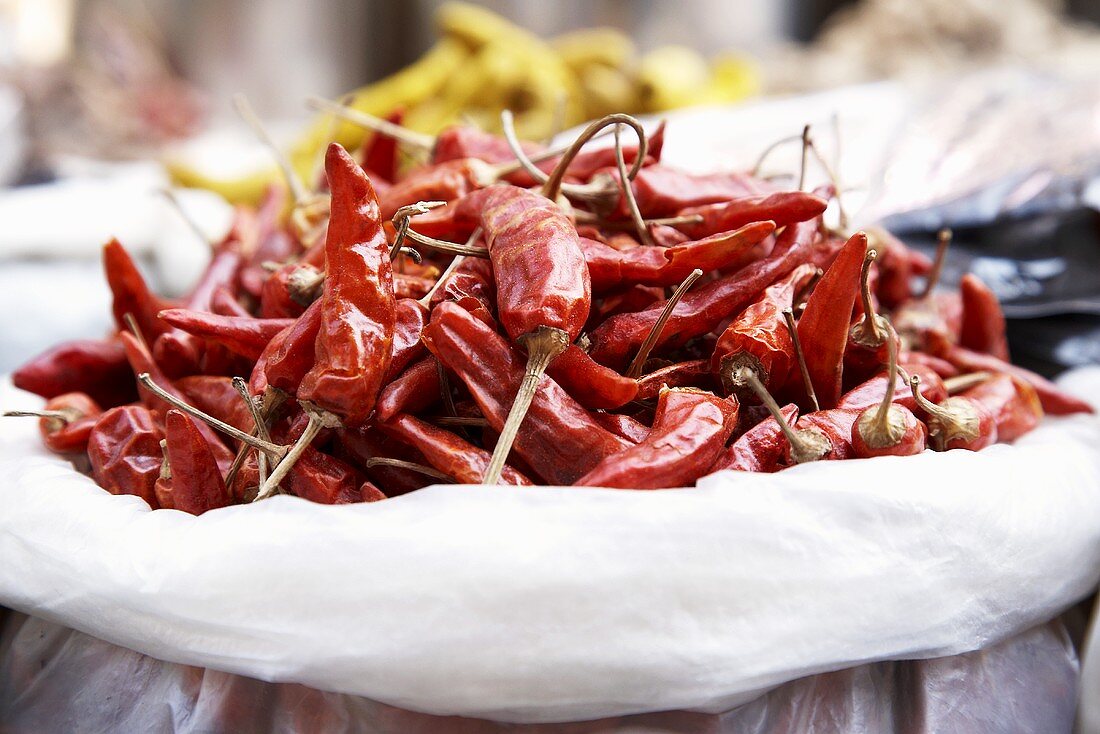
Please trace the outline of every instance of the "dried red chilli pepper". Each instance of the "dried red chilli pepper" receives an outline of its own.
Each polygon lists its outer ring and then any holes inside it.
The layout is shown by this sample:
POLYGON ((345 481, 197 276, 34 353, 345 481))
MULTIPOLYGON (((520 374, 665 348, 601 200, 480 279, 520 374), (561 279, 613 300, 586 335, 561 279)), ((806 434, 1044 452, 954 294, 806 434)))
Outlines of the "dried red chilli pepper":
POLYGON ((181 330, 202 339, 218 343, 235 353, 254 361, 260 357, 266 347, 277 334, 296 323, 294 319, 265 319, 248 316, 222 316, 207 312, 182 309, 169 309, 161 312, 160 316, 164 321, 181 330))
POLYGON ((313 298, 303 301, 301 297, 301 289, 299 285, 302 281, 320 282, 320 271, 314 266, 306 263, 296 262, 282 267, 269 275, 261 290, 259 316, 263 318, 298 318, 312 302, 313 298))
MULTIPOLYGON (((455 434, 427 423, 407 414, 402 413, 395 416, 392 420, 381 426, 383 431, 418 450, 428 464, 461 484, 475 484, 480 482, 491 459, 491 453, 466 441, 455 434)), ((502 471, 500 482, 507 485, 532 485, 532 481, 507 464, 502 471)))
POLYGON ((669 247, 638 247, 624 251, 615 249, 594 240, 584 239, 580 241, 592 280, 593 292, 603 292, 625 284, 672 286, 678 284, 696 267, 706 272, 734 267, 743 263, 746 254, 774 231, 776 225, 768 220, 749 224, 735 231, 725 232, 700 240, 669 247))
POLYGON ((112 311, 118 329, 126 329, 126 315, 132 316, 146 339, 153 340, 169 330, 168 326, 159 320, 157 315, 161 311, 174 305, 159 298, 149 288, 144 278, 129 254, 116 239, 112 239, 103 247, 103 262, 105 274, 112 294, 112 311))
POLYGON ((683 387, 716 388, 708 358, 678 362, 664 366, 641 376, 637 381, 638 388, 636 400, 648 400, 657 398, 662 386, 675 387, 683 387))
POLYGON ((960 370, 949 362, 941 358, 921 352, 913 351, 902 351, 899 356, 899 360, 902 364, 919 365, 934 373, 944 380, 960 375, 960 370))
POLYGON ((504 184, 486 188, 481 223, 493 268, 499 319, 507 334, 524 347, 528 356, 528 364, 507 419, 501 428, 501 434, 485 479, 488 484, 496 481, 541 377, 549 363, 578 337, 588 316, 591 303, 590 279, 576 231, 568 218, 553 201, 523 189, 504 184))
MULTIPOLYGON (((461 307, 450 303, 443 303, 435 309, 423 337, 428 348, 439 361, 463 381, 491 426, 498 431, 504 426, 510 404, 524 376, 524 360, 500 335, 461 307)), ((625 447, 629 443, 600 427, 581 406, 551 379, 545 377, 539 381, 528 415, 516 437, 514 449, 542 478, 553 484, 569 485, 605 457, 625 447)))
MULTIPOLYGON (((883 373, 869 379, 845 393, 837 405, 838 409, 861 411, 880 403, 888 388, 889 377, 883 373)), ((920 390, 924 397, 935 404, 949 396, 943 381, 936 372, 921 364, 915 363, 902 363, 901 367, 906 374, 919 376, 921 380, 920 390)), ((894 397, 893 401, 915 412, 920 412, 912 397, 907 379, 895 374, 894 397)))
POLYGON ((261 394, 268 385, 292 394, 296 393, 303 377, 314 366, 316 337, 321 325, 321 302, 317 301, 307 309, 292 326, 275 336, 255 363, 250 381, 250 388, 255 395, 261 394))
POLYGON ((266 190, 257 211, 255 222, 255 248, 250 252, 245 253, 247 260, 240 272, 239 277, 241 288, 253 298, 259 298, 264 283, 270 275, 264 268, 264 263, 273 262, 280 263, 288 260, 297 253, 298 245, 295 239, 289 235, 282 226, 282 216, 287 207, 288 192, 286 188, 273 183, 266 190))
POLYGON ((424 457, 412 447, 388 436, 374 425, 359 428, 339 430, 336 435, 336 452, 338 456, 346 458, 347 462, 362 467, 367 477, 390 497, 398 496, 425 487, 432 483, 431 479, 422 474, 403 467, 383 464, 368 465, 370 459, 379 457, 396 458, 414 463, 425 463, 424 457))
POLYGON ((428 319, 428 309, 418 301, 408 298, 401 298, 396 301, 391 357, 382 382, 389 382, 395 379, 413 362, 421 357, 425 351, 420 339, 424 327, 428 319))
POLYGON ((862 411, 853 424, 851 442, 855 456, 862 458, 891 455, 898 456, 914 455, 924 451, 928 441, 928 429, 912 411, 894 400, 897 370, 897 344, 893 337, 892 328, 887 321, 888 332, 884 340, 888 351, 887 368, 885 374, 887 388, 879 405, 862 411))
MULTIPOLYGON (((788 445, 780 425, 775 418, 769 416, 745 432, 719 455, 710 469, 711 473, 724 470, 773 473, 780 469, 780 463, 787 453, 788 445)), ((798 416, 798 406, 792 403, 782 407, 780 411, 782 417, 789 424, 793 424, 798 416)))
POLYGON ((67 341, 53 347, 31 359, 13 372, 12 381, 16 387, 48 399, 70 392, 84 392, 105 408, 132 402, 138 396, 122 342, 115 338, 67 341))
POLYGON ((359 500, 366 503, 387 499, 387 495, 380 489, 370 481, 364 481, 359 490, 359 500))
POLYGON ((842 392, 843 357, 848 340, 852 312, 860 287, 860 275, 867 250, 867 236, 860 231, 851 236, 815 287, 798 322, 798 335, 802 345, 811 382, 821 408, 832 408, 839 402, 842 392))
POLYGON ((614 409, 624 405, 635 399, 638 393, 638 382, 622 375, 592 360, 587 353, 572 343, 547 367, 547 374, 554 380, 572 397, 585 407, 591 409, 614 409))
POLYGON ((786 442, 786 463, 797 464, 821 460, 842 460, 852 457, 851 434, 853 425, 858 415, 855 411, 843 409, 831 409, 815 411, 802 416, 793 428, 785 419, 779 406, 757 377, 750 369, 742 368, 739 380, 750 387, 776 420, 786 442))
POLYGON ((252 317, 252 313, 242 305, 230 291, 226 288, 222 287, 215 290, 211 300, 211 312, 218 315, 236 317, 252 317))
POLYGON ((593 329, 612 316, 622 313, 629 313, 642 311, 665 298, 665 292, 663 288, 651 286, 632 286, 614 293, 604 294, 601 298, 593 303, 593 309, 590 315, 588 327, 593 329))
POLYGON ((872 227, 866 230, 869 240, 869 245, 879 253, 877 264, 878 275, 874 290, 876 296, 883 306, 889 309, 895 309, 914 298, 913 277, 926 275, 932 269, 932 261, 918 251, 912 250, 890 233, 880 228, 872 227))
POLYGON ((637 444, 646 438, 649 433, 649 426, 630 416, 617 413, 595 412, 591 416, 596 423, 613 434, 618 436, 633 444, 637 444))
POLYGON ((349 426, 360 425, 369 418, 392 353, 395 318, 395 302, 388 246, 379 215, 378 203, 369 179, 341 146, 332 143, 326 157, 326 169, 332 193, 332 211, 329 222, 326 249, 327 273, 321 298, 320 328, 317 334, 314 365, 303 378, 297 396, 338 416, 349 426))
MULTIPOLYGON (((673 216, 691 208, 770 193, 768 184, 745 173, 735 172, 723 172, 707 174, 693 174, 658 164, 642 168, 632 182, 632 189, 639 208, 645 218, 653 218, 673 216)), ((630 216, 625 203, 620 196, 615 214, 622 217, 630 216)), ((607 170, 608 174, 618 182, 617 171, 607 170)))
POLYGON ((167 464, 160 473, 154 489, 160 506, 175 509, 197 515, 229 504, 229 496, 216 460, 207 442, 191 417, 177 410, 169 410, 166 415, 165 439, 167 464))
POLYGON ((1038 374, 990 355, 974 352, 959 346, 948 346, 940 355, 965 372, 988 371, 1006 373, 1023 380, 1035 388, 1044 412, 1053 415, 1066 415, 1076 413, 1094 413, 1095 409, 1088 403, 1061 390, 1055 385, 1038 374))
POLYGON ((723 399, 708 392, 689 388, 667 388, 660 393, 652 427, 644 440, 606 458, 575 482, 574 486, 598 486, 616 488, 652 489, 689 486, 708 472, 736 425, 738 410, 737 399, 723 399))
MULTIPOLYGON (((656 348, 681 345, 690 339, 710 332, 732 314, 744 308, 768 286, 808 260, 813 253, 813 242, 817 234, 816 221, 790 225, 778 239, 773 253, 768 257, 698 288, 684 296, 671 315, 656 348)), ((613 316, 591 333, 592 347, 590 354, 595 360, 612 367, 622 367, 631 354, 635 353, 659 319, 665 303, 660 301, 644 311, 613 316)))
MULTIPOLYGON (((119 337, 123 342, 128 360, 135 375, 148 374, 152 381, 168 394, 186 403, 186 396, 165 376, 148 351, 147 347, 133 335, 127 332, 120 332, 119 337)), ((210 444, 220 465, 227 469, 233 460, 233 453, 228 449, 214 430, 206 424, 200 424, 199 430, 210 444)), ((143 387, 138 390, 142 401, 156 416, 161 417, 173 406, 143 387)))
POLYGON ((375 421, 387 422, 399 413, 418 413, 433 405, 441 399, 441 385, 438 363, 434 357, 428 355, 411 365, 401 374, 388 383, 381 391, 375 407, 375 421))
POLYGON ((160 444, 163 434, 150 410, 140 405, 128 405, 110 409, 101 415, 90 432, 88 443, 88 457, 91 465, 93 478, 100 487, 113 494, 131 494, 139 496, 155 509, 158 505, 155 493, 155 485, 160 473, 162 458, 160 444))
POLYGON ((810 192, 793 191, 738 198, 719 203, 688 207, 676 213, 678 217, 698 217, 699 221, 687 221, 674 227, 693 239, 701 239, 717 233, 737 229, 754 222, 773 221, 777 228, 817 218, 826 210, 828 203, 824 198, 810 192))
POLYGON ((60 395, 48 400, 43 409, 36 411, 7 411, 3 415, 9 417, 39 417, 38 427, 44 444, 52 452, 64 454, 86 452, 91 430, 103 411, 95 401, 84 393, 75 392, 60 395))
POLYGON ((1044 414, 1037 392, 1031 384, 1015 376, 1002 373, 993 375, 982 383, 962 393, 963 396, 982 403, 991 413, 997 428, 997 440, 1003 442, 1011 442, 1034 429, 1042 419, 1044 414))
POLYGON ((888 361, 891 347, 896 355, 900 348, 900 339, 888 321, 876 311, 871 285, 871 264, 877 260, 878 254, 875 249, 867 250, 860 278, 860 287, 861 315, 849 331, 848 342, 845 348, 843 357, 844 381, 850 384, 865 379, 879 369, 884 362, 888 361))
POLYGON ((959 341, 961 346, 974 351, 986 353, 1008 362, 1009 356, 1005 317, 996 295, 974 274, 965 274, 960 283, 960 293, 962 305, 962 318, 959 341))
POLYGON ((955 448, 976 451, 991 445, 997 441, 997 428, 992 412, 981 402, 972 398, 961 396, 951 396, 936 404, 929 401, 920 393, 920 377, 915 375, 910 378, 911 391, 919 409, 926 414, 931 446, 939 452, 955 448))
POLYGON ((749 367, 769 390, 776 391, 785 385, 796 361, 791 335, 782 315, 785 310, 792 308, 795 297, 818 272, 815 265, 806 264, 798 267, 785 277, 765 289, 759 298, 730 323, 718 338, 710 362, 711 369, 720 380, 725 394, 743 392, 745 386, 736 383, 735 376, 740 367, 749 367))
MULTIPOLYGON (((398 151, 397 140, 391 136, 376 132, 363 144, 358 152, 362 168, 371 176, 372 181, 377 187, 377 179, 381 178, 386 184, 391 184, 397 179, 398 171, 398 151)), ((384 119, 391 124, 400 125, 404 117, 404 108, 398 108, 391 111, 384 119)))

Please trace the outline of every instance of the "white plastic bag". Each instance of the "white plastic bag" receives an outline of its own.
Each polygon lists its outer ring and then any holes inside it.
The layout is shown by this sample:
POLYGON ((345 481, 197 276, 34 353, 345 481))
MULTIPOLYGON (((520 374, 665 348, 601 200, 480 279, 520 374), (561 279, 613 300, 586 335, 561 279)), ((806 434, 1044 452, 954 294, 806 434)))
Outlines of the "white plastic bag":
POLYGON ((608 718, 583 723, 519 725, 415 713, 349 695, 326 693, 295 684, 271 684, 225 673, 162 662, 42 620, 11 612, 5 620, 0 611, 0 719, 11 732, 126 732, 194 734, 301 734, 305 732, 381 734, 623 734, 806 734, 946 734, 950 732, 1068 732, 1073 718, 1078 664, 1061 622, 1047 623, 982 651, 923 661, 877 663, 801 679, 777 688, 753 702, 722 714, 667 712, 608 718))
MULTIPOLYGON (((288 496, 196 516, 151 510, 138 498, 109 495, 41 449, 33 424, 7 420, 0 429, 0 602, 161 659, 359 695, 411 710, 527 722, 579 720, 666 709, 723 712, 783 682, 868 661, 947 655, 982 648, 1049 619, 1096 586, 1100 569, 1100 419, 1079 416, 1048 420, 1014 445, 964 452, 805 465, 773 475, 715 474, 693 489, 647 492, 616 490, 439 486, 369 506, 321 506, 288 496)), ((1074 375, 1078 393, 1098 395, 1100 369, 1074 375)), ((0 396, 4 406, 37 402, 8 388, 0 396)))

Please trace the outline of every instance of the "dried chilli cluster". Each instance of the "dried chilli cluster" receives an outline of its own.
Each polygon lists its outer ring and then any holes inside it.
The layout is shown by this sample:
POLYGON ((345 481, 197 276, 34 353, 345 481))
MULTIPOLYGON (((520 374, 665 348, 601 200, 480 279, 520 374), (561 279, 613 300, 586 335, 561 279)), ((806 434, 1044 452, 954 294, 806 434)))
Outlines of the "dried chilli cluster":
POLYGON ((45 446, 61 455, 85 455, 93 478, 111 493, 138 495, 152 506, 195 513, 284 492, 324 504, 376 501, 438 482, 577 485, 644 489, 688 486, 716 470, 773 472, 798 463, 962 448, 975 450, 1031 431, 1043 417, 1090 410, 1041 377, 1009 363, 1003 316, 994 294, 974 276, 965 276, 959 293, 933 290, 950 234, 944 232, 936 261, 927 259, 884 231, 846 233, 826 227, 822 218, 835 189, 788 190, 749 172, 690 174, 660 162, 664 125, 647 139, 637 120, 616 114, 592 124, 569 148, 559 151, 457 125, 427 144, 430 163, 401 172, 396 115, 377 132, 354 158, 336 143, 329 147, 317 192, 291 178, 289 190, 274 187, 257 210, 241 208, 198 285, 178 302, 156 296, 117 240, 104 246, 104 262, 117 329, 109 338, 62 343, 18 369, 14 383, 49 400, 38 416, 45 446), (584 147, 610 126, 614 147, 584 147), (633 127, 638 143, 624 146, 619 129, 633 127))

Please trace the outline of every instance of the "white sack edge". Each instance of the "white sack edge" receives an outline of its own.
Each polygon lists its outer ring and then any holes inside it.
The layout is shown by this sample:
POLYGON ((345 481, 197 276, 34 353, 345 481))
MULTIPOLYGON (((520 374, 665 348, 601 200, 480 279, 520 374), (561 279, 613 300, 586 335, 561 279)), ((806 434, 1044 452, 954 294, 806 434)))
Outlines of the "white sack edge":
MULTIPOLYGON (((803 466, 774 475, 714 475, 694 489, 642 492, 591 489, 435 487, 381 503, 332 507, 284 497, 192 517, 175 511, 152 511, 138 498, 109 495, 40 448, 33 421, 2 421, 0 432, 0 602, 162 659, 354 694, 419 711, 528 722, 575 720, 664 709, 725 710, 789 679, 872 660, 950 655, 988 645, 1047 619, 1094 588, 1100 572, 1100 419, 1080 416, 1049 420, 1015 445, 985 450, 803 466)), ((1084 396, 1100 394, 1100 369, 1074 372, 1066 382, 1084 396)), ((3 407, 38 402, 7 385, 0 392, 3 407)))

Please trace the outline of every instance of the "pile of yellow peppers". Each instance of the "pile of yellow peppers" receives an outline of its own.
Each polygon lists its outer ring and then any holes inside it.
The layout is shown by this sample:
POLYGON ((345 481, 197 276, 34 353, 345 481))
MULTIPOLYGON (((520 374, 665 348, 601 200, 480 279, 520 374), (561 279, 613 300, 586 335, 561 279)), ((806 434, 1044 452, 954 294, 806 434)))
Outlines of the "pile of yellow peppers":
MULTIPOLYGON (((755 92, 757 79, 753 65, 738 56, 721 56, 708 63, 695 50, 678 46, 662 46, 640 57, 630 39, 615 28, 586 28, 547 41, 479 6, 456 2, 443 5, 435 16, 441 37, 419 60, 395 74, 354 91, 342 100, 352 108, 380 117, 403 108, 403 126, 432 135, 454 122, 468 122, 498 132, 502 109, 513 111, 517 130, 522 139, 542 139, 580 123, 614 112, 649 113, 687 106, 737 101, 755 92)), ((306 181, 312 177, 320 150, 332 139, 350 149, 359 146, 368 132, 359 126, 335 121, 325 113, 300 135, 287 152, 294 167, 306 181)), ((168 160, 167 167, 178 185, 211 189, 232 202, 255 202, 278 173, 274 167, 229 179, 210 177, 182 160, 168 160)))

